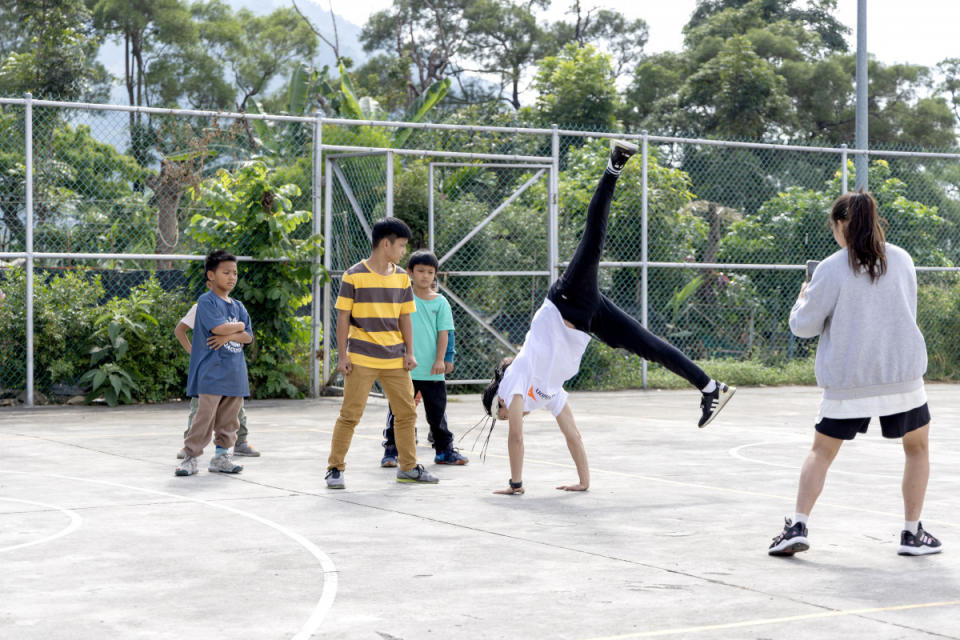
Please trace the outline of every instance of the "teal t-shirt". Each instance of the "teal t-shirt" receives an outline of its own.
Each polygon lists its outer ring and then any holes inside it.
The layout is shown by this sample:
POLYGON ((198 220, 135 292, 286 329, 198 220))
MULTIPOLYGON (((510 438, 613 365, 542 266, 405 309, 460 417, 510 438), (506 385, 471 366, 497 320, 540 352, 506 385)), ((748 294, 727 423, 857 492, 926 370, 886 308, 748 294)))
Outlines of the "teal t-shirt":
POLYGON ((431 374, 431 369, 437 357, 437 339, 439 330, 454 331, 452 312, 448 300, 439 294, 431 300, 424 300, 414 295, 417 309, 411 316, 414 344, 414 354, 418 364, 411 372, 411 378, 418 380, 444 380, 444 374, 431 374))

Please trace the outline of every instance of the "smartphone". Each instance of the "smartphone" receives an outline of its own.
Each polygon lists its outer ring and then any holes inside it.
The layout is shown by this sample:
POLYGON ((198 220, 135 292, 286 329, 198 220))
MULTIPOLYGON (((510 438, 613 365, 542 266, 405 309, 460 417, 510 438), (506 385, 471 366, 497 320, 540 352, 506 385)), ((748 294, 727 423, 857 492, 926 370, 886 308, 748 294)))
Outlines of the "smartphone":
POLYGON ((809 282, 812 278, 814 272, 820 262, 821 261, 815 260, 807 260, 806 263, 806 281, 809 282))

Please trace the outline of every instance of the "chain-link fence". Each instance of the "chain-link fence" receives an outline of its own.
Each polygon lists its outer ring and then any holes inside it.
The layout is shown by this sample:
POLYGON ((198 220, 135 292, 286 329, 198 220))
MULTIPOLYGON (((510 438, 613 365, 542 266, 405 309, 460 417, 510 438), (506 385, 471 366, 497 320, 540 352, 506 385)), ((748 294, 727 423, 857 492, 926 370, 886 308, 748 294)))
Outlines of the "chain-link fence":
MULTIPOLYGON (((229 179, 251 163, 262 165, 276 183, 294 187, 283 191, 288 211, 303 211, 307 222, 289 231, 293 239, 323 234, 323 262, 330 279, 305 283, 304 303, 297 311, 314 330, 297 332, 297 357, 313 373, 312 382, 295 381, 306 390, 336 385, 332 305, 344 270, 369 254, 369 231, 376 218, 396 214, 413 228, 412 248, 430 248, 442 262, 437 285, 454 307, 457 358, 451 384, 486 381, 495 362, 521 344, 530 319, 577 244, 589 199, 606 163, 608 137, 629 137, 644 148, 622 174, 613 200, 600 287, 616 303, 695 358, 759 359, 771 363, 809 356, 815 343, 793 339, 786 322, 808 259, 822 259, 837 249, 825 221, 830 202, 854 184, 853 150, 684 139, 570 130, 467 125, 360 122, 340 119, 159 110, 0 99, 0 256, 11 261, 4 269, 0 382, 8 397, 29 388, 31 378, 45 394, 64 386, 76 392, 85 365, 61 361, 55 352, 78 344, 89 350, 88 328, 62 299, 65 275, 81 273, 84 293, 98 310, 112 300, 140 296, 150 275, 160 291, 175 294, 164 307, 188 307, 203 286, 189 266, 211 248, 211 238, 232 238, 231 250, 259 264, 291 257, 253 232, 231 234, 243 203, 242 185, 229 179)), ((960 174, 957 154, 870 150, 870 186, 889 224, 889 240, 909 250, 921 268, 920 322, 931 346, 931 367, 941 375, 956 374, 955 349, 944 352, 960 302, 953 265, 960 264, 960 174)), ((624 384, 619 369, 641 370, 593 342, 574 386, 595 387, 624 384)))

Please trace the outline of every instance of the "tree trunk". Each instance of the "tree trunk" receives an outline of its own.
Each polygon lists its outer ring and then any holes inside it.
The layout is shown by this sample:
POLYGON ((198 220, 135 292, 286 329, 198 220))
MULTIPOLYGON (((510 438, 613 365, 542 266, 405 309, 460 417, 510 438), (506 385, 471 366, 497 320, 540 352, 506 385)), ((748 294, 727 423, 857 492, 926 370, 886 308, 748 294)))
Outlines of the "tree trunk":
MULTIPOLYGON (((179 226, 178 211, 187 172, 181 165, 164 159, 159 176, 149 176, 145 182, 154 192, 154 196, 157 206, 157 225, 156 254, 173 254, 179 242, 179 226)), ((168 260, 157 261, 157 270, 167 270, 172 269, 172 261, 168 260)))

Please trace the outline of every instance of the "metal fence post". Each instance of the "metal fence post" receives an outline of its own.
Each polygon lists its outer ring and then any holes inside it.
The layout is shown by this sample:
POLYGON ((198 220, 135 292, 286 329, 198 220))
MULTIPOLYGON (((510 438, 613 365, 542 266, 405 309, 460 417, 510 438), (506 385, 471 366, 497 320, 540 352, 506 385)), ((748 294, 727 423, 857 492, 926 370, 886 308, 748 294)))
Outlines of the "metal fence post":
MULTIPOLYGON (((648 130, 642 130, 642 188, 641 211, 642 218, 641 275, 641 323, 644 328, 648 328, 648 190, 648 130)), ((648 360, 642 359, 642 387, 647 390, 648 384, 648 360)))
POLYGON ((841 145, 841 195, 848 192, 848 168, 847 164, 848 160, 848 155, 847 151, 848 147, 845 143, 841 145))
POLYGON ((552 127, 551 142, 551 169, 548 181, 548 240, 549 284, 553 284, 559 278, 559 251, 558 247, 559 225, 559 204, 558 200, 559 180, 559 138, 558 127, 555 123, 552 127))
MULTIPOLYGON (((321 293, 320 282, 321 274, 315 273, 311 281, 311 397, 315 398, 319 396, 321 382, 320 377, 320 364, 317 357, 320 351, 320 335, 328 329, 321 324, 321 293)), ((314 123, 312 160, 313 182, 312 207, 313 211, 312 222, 312 232, 315 236, 321 232, 323 220, 322 201, 322 186, 323 175, 321 171, 322 153, 322 117, 318 110, 314 123)), ((315 265, 320 265, 321 256, 316 256, 314 260, 315 265)))
POLYGON ((428 248, 431 253, 435 253, 435 210, 434 190, 435 168, 432 162, 428 166, 428 248))
MULTIPOLYGON (((332 161, 328 158, 325 162, 323 174, 329 182, 324 193, 324 248, 323 263, 328 275, 332 269, 331 258, 332 220, 333 210, 333 196, 332 161)), ((330 310, 331 282, 328 278, 323 285, 323 341, 322 384, 326 384, 331 375, 330 366, 331 343, 330 336, 337 329, 332 326, 330 310)))
POLYGON ((26 405, 30 407, 34 406, 34 353, 33 278, 34 259, 33 252, 33 226, 34 220, 33 197, 33 120, 32 94, 28 92, 25 96, 25 226, 26 276, 25 288, 26 308, 26 405))
POLYGON ((386 151, 386 209, 385 216, 393 216, 394 206, 394 153, 391 151, 386 151))

